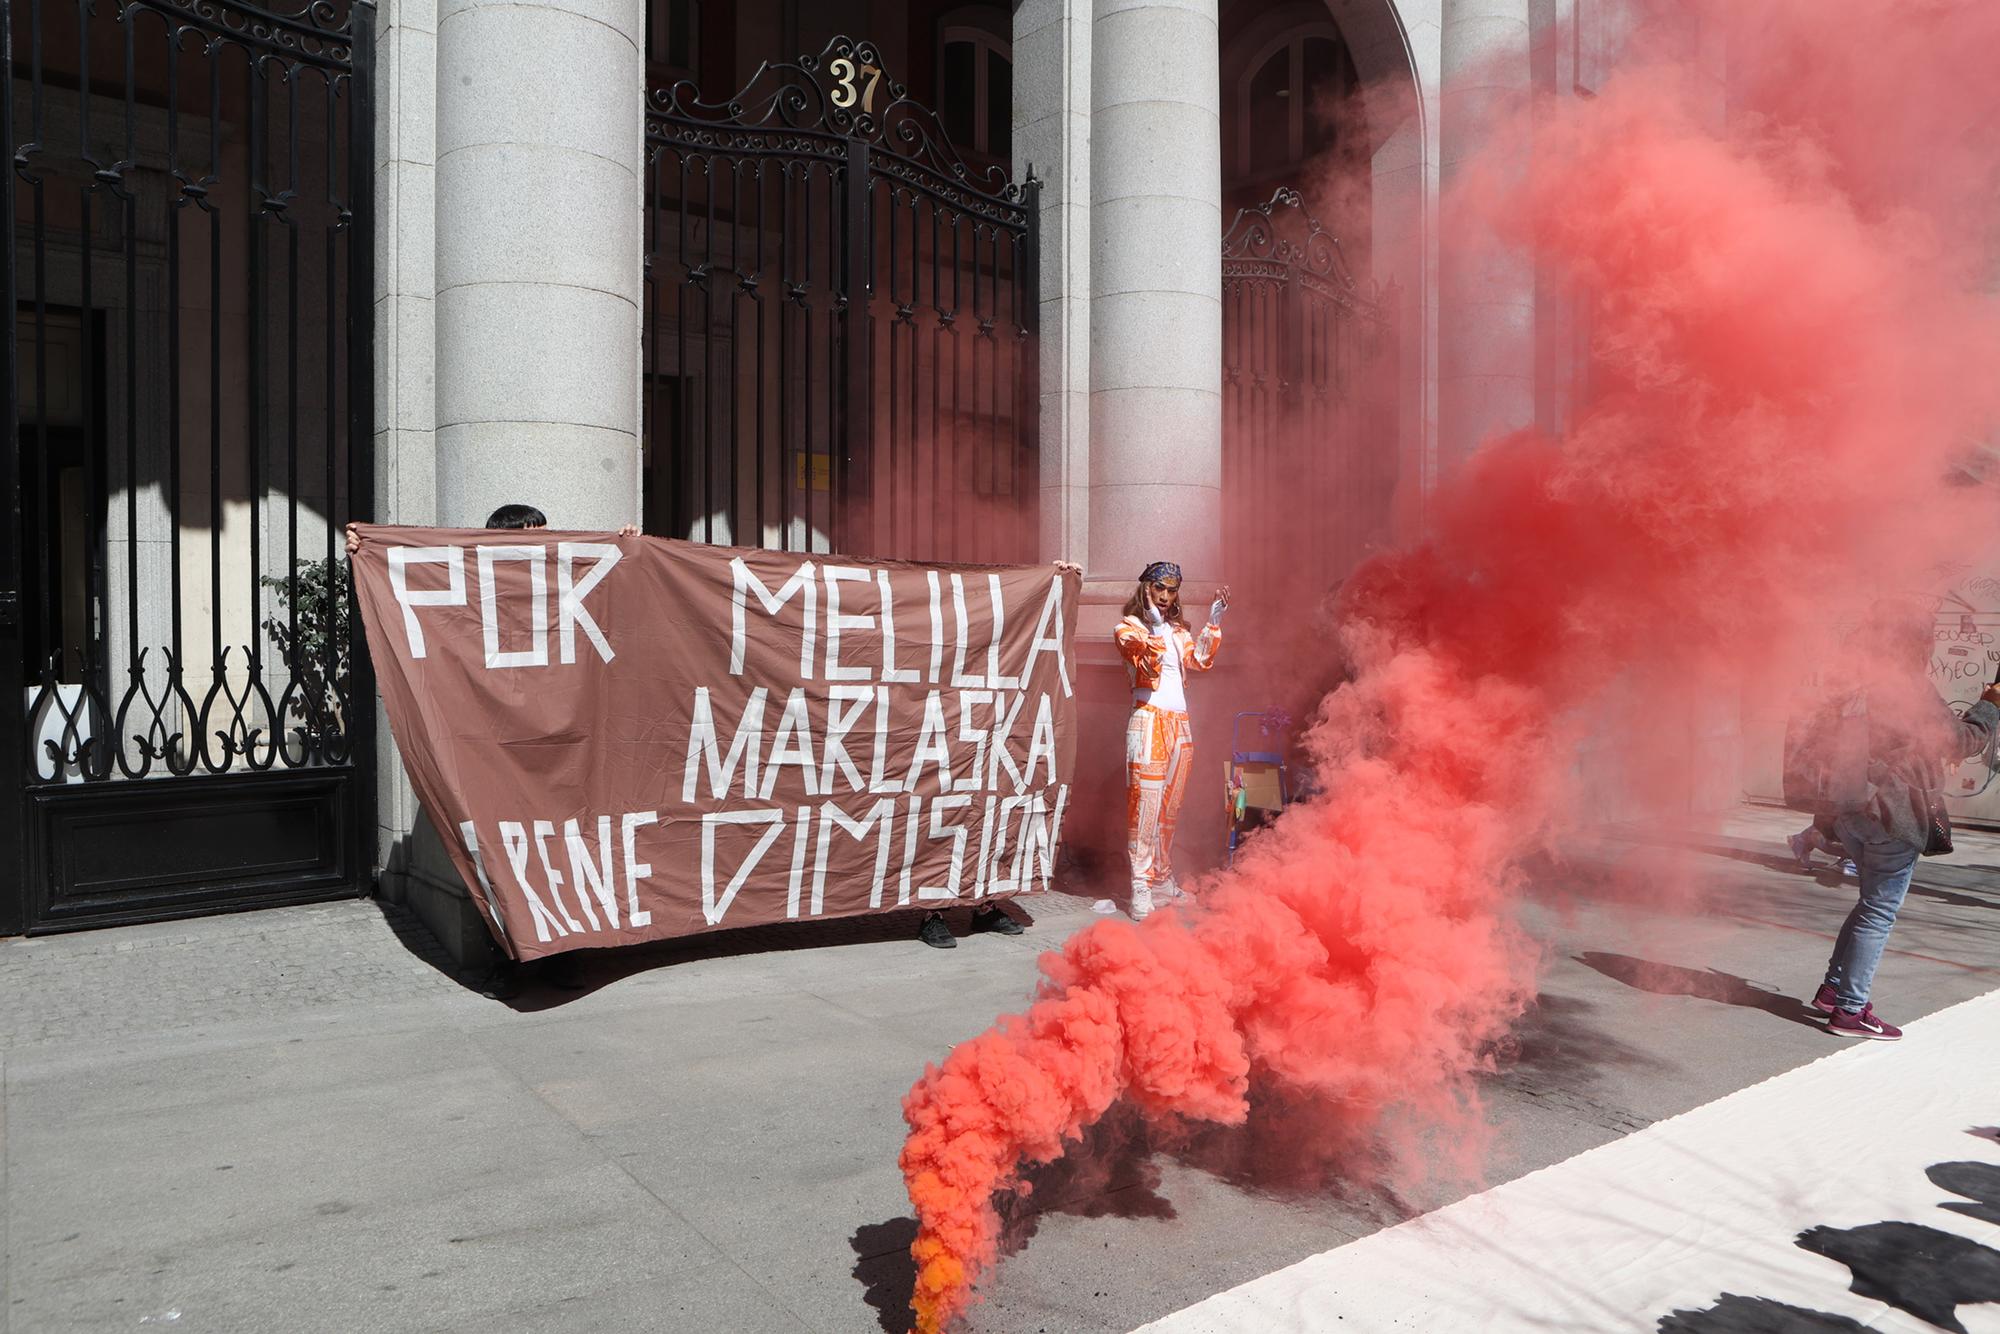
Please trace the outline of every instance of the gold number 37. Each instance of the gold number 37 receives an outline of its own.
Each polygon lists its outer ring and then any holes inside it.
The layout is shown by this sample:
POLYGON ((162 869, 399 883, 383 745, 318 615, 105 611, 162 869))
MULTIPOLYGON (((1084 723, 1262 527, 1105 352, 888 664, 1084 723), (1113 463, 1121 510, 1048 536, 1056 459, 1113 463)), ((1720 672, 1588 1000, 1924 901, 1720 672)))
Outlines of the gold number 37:
POLYGON ((836 107, 844 109, 854 106, 858 101, 863 112, 872 113, 874 93, 882 71, 872 64, 862 64, 858 69, 852 61, 842 57, 832 61, 828 67, 838 84, 830 97, 836 107), (857 92, 856 77, 866 77, 866 87, 857 92))

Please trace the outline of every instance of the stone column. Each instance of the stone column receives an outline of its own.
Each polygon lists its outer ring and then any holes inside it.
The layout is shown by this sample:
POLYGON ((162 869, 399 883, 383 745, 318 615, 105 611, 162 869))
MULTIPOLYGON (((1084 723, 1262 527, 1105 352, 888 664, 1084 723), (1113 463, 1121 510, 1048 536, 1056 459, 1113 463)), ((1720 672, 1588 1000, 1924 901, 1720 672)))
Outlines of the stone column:
MULTIPOLYGON (((437 523, 435 428, 435 179, 437 38, 436 0, 388 0, 381 6, 377 34, 374 314, 375 488, 373 518, 388 524, 429 525, 437 523)), ((457 876, 429 834, 378 699, 376 720, 378 856, 383 894, 407 903, 411 880, 427 875, 450 886, 457 876), (420 827, 432 857, 419 858, 416 841, 420 827)), ((457 918, 435 919, 440 939, 451 939, 457 918)))
MULTIPOLYGON (((378 365, 386 456, 378 497, 384 519, 474 528, 500 503, 533 503, 560 528, 611 529, 638 517, 643 71, 640 0, 436 1, 435 36, 420 26, 429 0, 395 0, 408 29, 398 33, 388 120, 396 134, 377 235, 388 238, 378 258, 378 365), (426 64, 435 45, 435 140, 413 100, 427 92, 426 64), (434 392, 423 399, 434 361, 434 392)), ((382 892, 414 910, 454 958, 475 969, 494 947, 436 833, 411 800, 399 767, 385 763, 382 892)), ((384 761, 394 753, 383 725, 384 761)))
POLYGON ((477 526, 498 503, 536 504, 560 528, 611 529, 637 518, 643 98, 643 13, 639 0, 539 0, 535 4, 439 0, 436 189, 436 433, 439 523, 477 526))
POLYGON ((1087 599, 1125 597, 1146 560, 1163 557, 1181 562, 1190 583, 1209 584, 1221 578, 1221 219, 1218 27, 1214 0, 1096 0, 1091 38, 1090 491, 1087 599))
POLYGON ((1031 168, 1040 181, 1040 530, 1042 557, 1089 564, 1090 436, 1091 37, 1093 25, 1090 0, 1021 0, 1013 15, 1013 173, 1023 181, 1031 168))
POLYGON ((1489 231, 1451 202, 1458 170, 1484 147, 1497 123, 1526 111, 1531 87, 1530 0, 1445 0, 1442 9, 1441 182, 1442 200, 1439 265, 1438 394, 1440 468, 1447 472, 1492 436, 1533 424, 1536 419, 1535 322, 1536 277, 1533 256, 1503 249, 1489 231))

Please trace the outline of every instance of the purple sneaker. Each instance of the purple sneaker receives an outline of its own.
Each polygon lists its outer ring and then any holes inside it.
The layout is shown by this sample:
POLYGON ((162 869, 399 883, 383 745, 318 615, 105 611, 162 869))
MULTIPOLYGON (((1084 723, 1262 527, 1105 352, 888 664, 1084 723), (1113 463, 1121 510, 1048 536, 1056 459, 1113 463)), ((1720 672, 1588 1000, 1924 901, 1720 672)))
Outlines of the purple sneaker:
POLYGON ((1838 1008, 1836 989, 1830 984, 1822 983, 1809 1003, 1809 1008, 1823 1015, 1832 1016, 1838 1008))
POLYGON ((1899 1040, 1903 1035, 1901 1029, 1874 1016, 1871 1002, 1857 1012, 1837 1008, 1829 1020, 1828 1031, 1838 1036, 1888 1041, 1899 1040))

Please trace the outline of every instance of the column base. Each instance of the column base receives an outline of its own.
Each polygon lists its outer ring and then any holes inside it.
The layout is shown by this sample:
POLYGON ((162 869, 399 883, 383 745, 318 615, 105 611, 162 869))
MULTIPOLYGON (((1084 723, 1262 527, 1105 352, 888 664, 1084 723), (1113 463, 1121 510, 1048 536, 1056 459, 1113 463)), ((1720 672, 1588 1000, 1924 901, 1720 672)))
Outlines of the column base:
POLYGON ((419 812, 414 828, 392 849, 378 881, 379 898, 409 909, 436 939, 461 975, 477 977, 490 971, 503 954, 425 814, 419 812))

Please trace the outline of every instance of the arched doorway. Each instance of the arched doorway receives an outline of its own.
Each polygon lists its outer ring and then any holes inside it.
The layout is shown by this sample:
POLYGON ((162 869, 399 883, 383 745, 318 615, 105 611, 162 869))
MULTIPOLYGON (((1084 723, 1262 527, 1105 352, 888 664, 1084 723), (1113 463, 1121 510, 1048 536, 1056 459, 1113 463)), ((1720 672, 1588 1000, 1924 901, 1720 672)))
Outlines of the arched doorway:
POLYGON ((1392 245, 1377 251, 1376 158, 1411 102, 1394 83, 1365 82, 1343 22, 1319 0, 1233 0, 1222 7, 1221 120, 1223 199, 1223 474, 1225 531, 1231 577, 1258 591, 1253 605, 1291 605, 1326 594, 1371 550, 1392 538, 1404 458, 1402 353, 1395 264, 1408 259, 1392 245))

